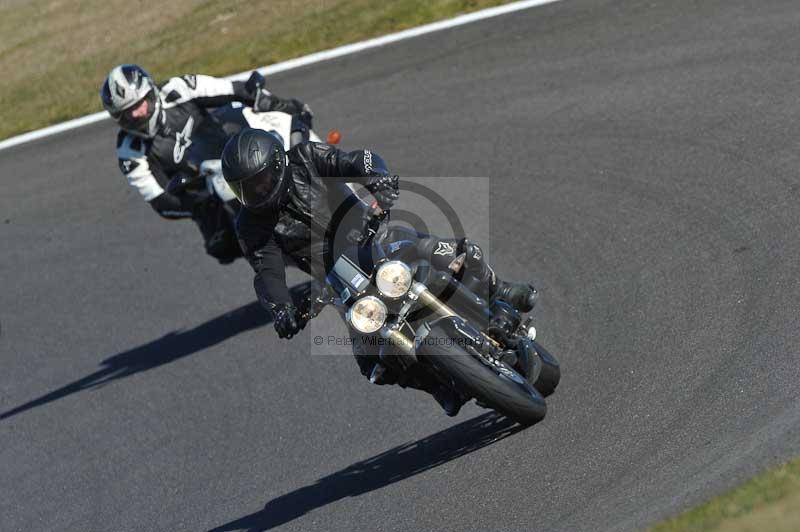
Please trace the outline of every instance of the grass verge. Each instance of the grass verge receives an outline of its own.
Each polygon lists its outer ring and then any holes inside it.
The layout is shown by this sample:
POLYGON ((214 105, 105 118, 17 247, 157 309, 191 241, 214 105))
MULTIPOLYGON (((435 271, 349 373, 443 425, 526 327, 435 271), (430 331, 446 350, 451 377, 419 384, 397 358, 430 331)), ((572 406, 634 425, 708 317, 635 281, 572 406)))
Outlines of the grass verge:
POLYGON ((653 527, 649 532, 765 532, 793 532, 800 531, 800 458, 762 474, 748 482, 685 513, 653 527))
POLYGON ((102 110, 98 96, 99 87, 108 71, 116 64, 127 62, 142 64, 157 80, 187 73, 201 73, 222 76, 464 13, 509 2, 505 0, 392 0, 385 2, 370 0, 173 0, 167 3, 114 0, 6 0, 0 4, 0 88, 0 106, 3 110, 3 119, 0 123, 0 139, 96 111, 102 110))

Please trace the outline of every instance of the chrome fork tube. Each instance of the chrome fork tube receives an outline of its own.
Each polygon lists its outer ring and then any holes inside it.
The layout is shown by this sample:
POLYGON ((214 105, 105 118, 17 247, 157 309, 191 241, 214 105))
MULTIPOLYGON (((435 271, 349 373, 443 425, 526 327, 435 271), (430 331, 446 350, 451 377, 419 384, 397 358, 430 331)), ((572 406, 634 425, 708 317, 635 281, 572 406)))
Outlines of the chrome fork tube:
POLYGON ((410 290, 412 297, 416 298, 421 305, 431 310, 440 317, 447 317, 454 316, 459 317, 459 314, 447 305, 441 301, 423 284, 418 282, 414 282, 410 290))

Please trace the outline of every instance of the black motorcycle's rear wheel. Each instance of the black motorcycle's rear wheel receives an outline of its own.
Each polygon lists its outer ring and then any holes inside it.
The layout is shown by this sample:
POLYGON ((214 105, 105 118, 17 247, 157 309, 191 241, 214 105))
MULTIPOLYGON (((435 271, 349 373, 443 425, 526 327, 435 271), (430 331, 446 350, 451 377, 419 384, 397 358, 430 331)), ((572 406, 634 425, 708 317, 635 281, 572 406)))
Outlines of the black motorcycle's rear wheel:
POLYGON ((430 333, 418 350, 418 356, 423 356, 425 360, 437 369, 440 376, 448 378, 456 389, 473 397, 479 402, 523 425, 532 425, 542 420, 546 414, 546 404, 543 396, 521 376, 504 364, 501 368, 482 361, 475 355, 469 354, 464 347, 466 339, 457 329, 454 322, 457 318, 444 318, 432 324, 430 333))

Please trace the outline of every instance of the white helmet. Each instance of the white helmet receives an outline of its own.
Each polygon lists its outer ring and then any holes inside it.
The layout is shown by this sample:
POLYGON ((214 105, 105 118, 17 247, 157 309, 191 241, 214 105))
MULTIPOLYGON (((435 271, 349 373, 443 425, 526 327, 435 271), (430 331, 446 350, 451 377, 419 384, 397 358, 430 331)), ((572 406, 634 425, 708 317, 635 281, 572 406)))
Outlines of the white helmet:
POLYGON ((101 97, 104 108, 108 111, 112 118, 118 122, 121 128, 135 135, 148 138, 153 138, 163 123, 161 99, 158 88, 147 72, 137 65, 124 64, 118 66, 111 70, 101 89, 101 97), (147 105, 144 113, 134 117, 134 111, 140 108, 145 101, 147 105))

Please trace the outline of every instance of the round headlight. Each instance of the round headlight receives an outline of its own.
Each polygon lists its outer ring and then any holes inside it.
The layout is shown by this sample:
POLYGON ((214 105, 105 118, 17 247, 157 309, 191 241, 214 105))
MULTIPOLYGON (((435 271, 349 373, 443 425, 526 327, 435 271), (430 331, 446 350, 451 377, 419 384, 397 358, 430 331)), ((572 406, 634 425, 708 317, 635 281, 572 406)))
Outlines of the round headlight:
POLYGON ((398 261, 390 261, 381 265, 377 270, 375 281, 377 287, 381 294, 390 298, 398 298, 406 294, 410 288, 412 283, 412 274, 410 269, 405 263, 398 261))
POLYGON ((348 322, 358 331, 364 333, 373 333, 380 329, 386 321, 387 313, 387 309, 384 303, 376 297, 372 296, 366 296, 356 301, 347 313, 348 322))

